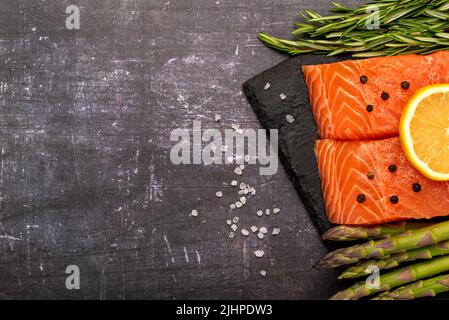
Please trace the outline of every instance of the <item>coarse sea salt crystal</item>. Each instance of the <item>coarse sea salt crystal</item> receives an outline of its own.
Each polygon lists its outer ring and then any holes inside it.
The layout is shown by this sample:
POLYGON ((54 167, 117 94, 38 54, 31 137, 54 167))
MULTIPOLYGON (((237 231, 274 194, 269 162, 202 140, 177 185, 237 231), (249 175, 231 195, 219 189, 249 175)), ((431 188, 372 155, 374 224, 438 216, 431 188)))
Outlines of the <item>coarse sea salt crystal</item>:
POLYGON ((293 116, 289 114, 287 114, 286 117, 286 121, 289 123, 293 123, 295 120, 293 116))
POLYGON ((218 122, 221 120, 221 115, 219 114, 215 114, 215 121, 218 122))
POLYGON ((262 216, 263 215, 263 211, 262 210, 258 210, 256 213, 257 216, 262 216))
POLYGON ((271 84, 268 82, 267 82, 264 87, 264 90, 268 90, 270 88, 271 84))
POLYGON ((260 276, 261 274, 264 278, 266 276, 267 272, 264 270, 260 270, 259 274, 260 272, 260 276))
POLYGON ((237 186, 238 182, 235 180, 234 179, 231 183, 231 186, 237 186))
POLYGON ((264 251, 262 250, 257 250, 255 251, 254 252, 255 256, 259 258, 264 256, 264 251))
POLYGON ((261 227, 259 230, 261 233, 266 234, 267 232, 267 228, 265 227, 261 227))
POLYGON ((229 238, 232 238, 230 239, 234 238, 235 234, 235 233, 231 231, 229 234, 229 238))
POLYGON ((283 93, 282 92, 279 96, 281 100, 285 100, 287 96, 283 93))
POLYGON ((280 228, 273 228, 272 233, 274 235, 278 235, 280 232, 280 228))
POLYGON ((248 236, 249 234, 248 230, 244 229, 242 229, 241 232, 244 236, 248 236))
POLYGON ((280 208, 273 208, 273 213, 276 214, 280 212, 280 208))
POLYGON ((266 215, 270 215, 270 209, 266 209, 265 213, 266 215))
POLYGON ((233 222, 229 219, 226 221, 227 225, 231 225, 232 223, 233 222))
POLYGON ((239 228, 238 227, 236 224, 232 224, 234 225, 231 225, 231 229, 234 231, 235 231, 239 228))
POLYGON ((239 201, 238 200, 235 204, 235 205, 237 208, 241 208, 243 204, 239 201))
POLYGON ((242 173, 243 173, 241 168, 240 167, 236 167, 234 170, 234 173, 238 175, 242 175, 242 173))
POLYGON ((263 239, 264 238, 264 234, 260 232, 257 234, 257 235, 259 239, 263 239))
POLYGON ((220 198, 224 195, 223 194, 221 191, 217 191, 216 194, 217 197, 220 198))
POLYGON ((198 216, 198 214, 197 210, 193 209, 191 212, 191 216, 195 216, 194 217, 198 216))
POLYGON ((235 216, 232 220, 233 223, 238 223, 239 219, 239 217, 235 216))
POLYGON ((230 209, 233 210, 236 208, 235 204, 230 204, 230 209))
POLYGON ((251 226, 250 228, 253 233, 257 231, 259 229, 255 226, 251 226))

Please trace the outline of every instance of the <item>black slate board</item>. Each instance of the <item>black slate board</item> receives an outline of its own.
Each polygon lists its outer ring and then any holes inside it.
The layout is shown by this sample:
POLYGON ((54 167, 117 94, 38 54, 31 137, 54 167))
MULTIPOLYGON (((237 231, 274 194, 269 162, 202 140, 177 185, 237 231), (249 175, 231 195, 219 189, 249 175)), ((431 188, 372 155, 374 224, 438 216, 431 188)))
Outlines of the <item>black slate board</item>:
POLYGON ((318 136, 315 122, 310 108, 306 85, 301 72, 301 65, 328 63, 344 60, 342 57, 334 58, 310 55, 289 58, 275 66, 263 72, 244 83, 243 88, 248 99, 264 128, 269 129, 278 129, 280 158, 302 201, 318 230, 321 234, 331 227, 326 217, 319 175, 314 152, 314 143, 318 136), (293 123, 286 122, 286 117, 289 113, 295 119, 293 123), (287 96, 285 100, 280 99, 281 92, 287 96), (263 89, 267 83, 271 83, 269 89, 263 89))

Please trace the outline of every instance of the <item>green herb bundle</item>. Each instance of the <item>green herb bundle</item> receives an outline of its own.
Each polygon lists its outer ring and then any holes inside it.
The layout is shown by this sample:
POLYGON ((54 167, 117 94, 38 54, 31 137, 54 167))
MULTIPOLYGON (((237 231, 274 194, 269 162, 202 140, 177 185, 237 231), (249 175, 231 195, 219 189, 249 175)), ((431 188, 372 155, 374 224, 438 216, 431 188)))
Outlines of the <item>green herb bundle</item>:
POLYGON ((305 23, 293 23, 297 27, 292 33, 295 39, 291 40, 280 39, 263 33, 259 33, 259 39, 272 48, 293 55, 308 53, 324 54, 330 56, 346 53, 352 54, 353 57, 363 57, 386 56, 415 53, 420 54, 427 54, 440 50, 449 50, 449 0, 375 0, 354 10, 333 2, 332 15, 322 16, 310 9, 299 13, 305 19, 305 23))

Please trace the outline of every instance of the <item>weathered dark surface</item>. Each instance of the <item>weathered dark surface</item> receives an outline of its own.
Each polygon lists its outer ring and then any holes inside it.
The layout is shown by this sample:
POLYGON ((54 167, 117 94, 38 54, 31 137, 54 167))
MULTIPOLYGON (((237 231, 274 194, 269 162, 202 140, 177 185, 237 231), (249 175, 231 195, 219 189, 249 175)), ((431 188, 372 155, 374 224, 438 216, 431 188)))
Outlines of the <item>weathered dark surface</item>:
MULTIPOLYGON (((241 86, 243 82, 286 58, 259 43, 255 34, 259 30, 288 37, 291 22, 299 9, 327 7, 329 1, 267 0, 220 0, 78 1, 81 11, 81 29, 76 31, 65 30, 65 9, 69 1, 2 1, 0 16, 0 296, 4 298, 192 298, 288 298, 293 299, 326 298, 336 291, 335 272, 312 272, 311 265, 326 252, 290 181, 282 168, 273 176, 259 176, 257 166, 247 166, 242 180, 256 187, 257 193, 239 213, 241 226, 262 225, 282 228, 279 236, 258 240, 254 237, 229 239, 226 220, 236 214, 229 212, 229 203, 236 200, 235 190, 224 184, 237 177, 232 172, 233 166, 174 166, 167 157, 173 144, 169 139, 172 129, 191 127, 191 120, 201 120, 204 127, 224 128, 235 122, 246 128, 260 128, 260 124, 242 93, 241 86), (81 271, 81 291, 70 291, 65 288, 66 265, 78 265, 81 271), (257 218, 255 210, 277 206, 283 210, 279 215, 257 218), (265 256, 257 260, 253 254, 255 248, 264 248, 265 256), (224 116, 221 124, 212 120, 217 112, 224 116), (200 212, 197 218, 188 217, 194 207, 200 212), (222 200, 213 196, 218 189, 224 192, 222 200), (268 273, 264 279, 258 273, 263 267, 268 273)), ((340 1, 353 6, 357 1, 340 1)))

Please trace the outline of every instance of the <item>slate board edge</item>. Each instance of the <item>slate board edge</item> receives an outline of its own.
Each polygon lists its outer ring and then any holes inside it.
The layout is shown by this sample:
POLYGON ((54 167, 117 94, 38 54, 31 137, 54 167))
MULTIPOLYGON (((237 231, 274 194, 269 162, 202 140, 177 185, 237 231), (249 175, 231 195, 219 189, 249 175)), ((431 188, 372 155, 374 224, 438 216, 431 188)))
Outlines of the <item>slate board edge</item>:
MULTIPOLYGON (((282 143, 282 139, 280 139, 279 148, 279 157, 287 174, 292 182, 305 208, 312 220, 319 233, 322 234, 332 226, 329 222, 325 222, 317 217, 318 214, 311 203, 309 198, 304 196, 304 191, 299 180, 300 179, 291 165, 284 153, 284 147, 282 143)), ((257 96, 251 90, 250 84, 257 79, 264 76, 267 73, 292 59, 299 60, 299 56, 291 57, 281 62, 246 81, 243 85, 243 89, 248 100, 262 125, 266 129, 279 129, 277 128, 271 128, 269 125, 269 120, 263 110, 259 108, 260 102, 257 96)), ((300 76, 300 70, 296 70, 298 76, 300 76)))

